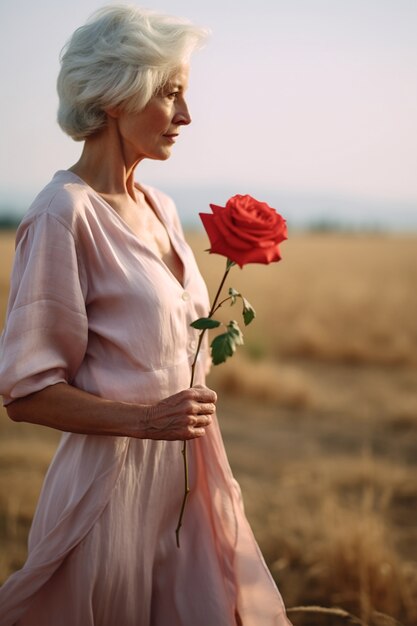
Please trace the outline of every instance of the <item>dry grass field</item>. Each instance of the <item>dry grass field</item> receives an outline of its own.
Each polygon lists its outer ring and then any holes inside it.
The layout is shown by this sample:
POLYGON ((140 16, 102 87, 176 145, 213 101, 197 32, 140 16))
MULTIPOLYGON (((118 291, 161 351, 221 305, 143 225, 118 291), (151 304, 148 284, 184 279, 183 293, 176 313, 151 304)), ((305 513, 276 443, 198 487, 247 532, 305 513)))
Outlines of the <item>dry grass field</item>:
MULTIPOLYGON (((340 234, 294 234, 282 247, 284 262, 266 267, 233 268, 228 285, 242 291, 258 312, 256 321, 245 330, 245 345, 231 361, 212 370, 209 383, 219 394, 219 415, 232 467, 242 487, 247 512, 268 564, 289 608, 304 605, 339 607, 358 617, 358 622, 341 615, 295 611, 289 614, 295 626, 321 626, 358 623, 374 626, 417 625, 417 236, 340 234)), ((28 529, 43 476, 57 441, 57 434, 44 428, 12 423, 2 414, 0 420, 0 581, 23 563, 28 529)), ((208 245, 205 237, 191 234, 189 238, 213 294, 223 272, 224 260, 203 252, 208 245)), ((9 272, 13 247, 10 234, 0 234, 0 314, 4 314, 9 272)), ((240 318, 238 305, 231 309, 226 304, 222 311, 225 320, 240 318)))

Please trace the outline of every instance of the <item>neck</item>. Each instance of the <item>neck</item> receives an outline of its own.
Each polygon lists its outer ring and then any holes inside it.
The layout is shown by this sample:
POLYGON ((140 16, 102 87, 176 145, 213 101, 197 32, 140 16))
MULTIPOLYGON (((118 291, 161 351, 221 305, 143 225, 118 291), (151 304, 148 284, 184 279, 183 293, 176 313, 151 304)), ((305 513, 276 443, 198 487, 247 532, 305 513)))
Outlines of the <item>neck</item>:
POLYGON ((100 131, 85 140, 83 150, 79 160, 69 169, 81 178, 99 193, 104 194, 127 194, 135 200, 134 181, 134 171, 140 160, 132 160, 124 153, 118 132, 117 126, 112 118, 108 118, 108 124, 100 131))

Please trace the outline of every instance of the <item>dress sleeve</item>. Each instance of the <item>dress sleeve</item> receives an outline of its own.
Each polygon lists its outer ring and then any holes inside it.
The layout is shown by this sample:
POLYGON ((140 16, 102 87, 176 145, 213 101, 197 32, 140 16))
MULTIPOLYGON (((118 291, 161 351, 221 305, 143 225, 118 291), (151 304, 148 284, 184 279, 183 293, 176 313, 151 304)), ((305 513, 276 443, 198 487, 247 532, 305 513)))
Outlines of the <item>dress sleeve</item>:
POLYGON ((45 213, 38 216, 22 233, 18 241, 11 281, 10 295, 6 323, 0 342, 0 391, 5 405, 20 397, 28 395, 59 382, 71 383, 84 357, 87 345, 88 329, 82 275, 74 238, 70 230, 54 216, 45 213))

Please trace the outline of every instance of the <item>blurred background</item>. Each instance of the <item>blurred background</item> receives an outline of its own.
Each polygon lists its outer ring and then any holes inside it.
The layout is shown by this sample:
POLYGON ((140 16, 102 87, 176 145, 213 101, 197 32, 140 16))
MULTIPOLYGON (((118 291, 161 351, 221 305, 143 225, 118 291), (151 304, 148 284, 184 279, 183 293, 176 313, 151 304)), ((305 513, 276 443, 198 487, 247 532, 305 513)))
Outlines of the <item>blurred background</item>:
MULTIPOLYGON (((358 227, 417 229, 417 178, 415 174, 417 158, 417 41, 416 36, 417 4, 412 0, 287 0, 231 1, 151 0, 147 7, 187 17, 213 31, 208 45, 194 57, 189 93, 193 125, 184 131, 171 160, 162 164, 148 162, 139 176, 175 194, 183 219, 195 225, 197 210, 238 191, 260 195, 285 211, 291 224, 327 223, 358 227)), ((59 70, 59 52, 74 30, 96 9, 106 3, 95 0, 74 0, 67 2, 18 0, 0 3, 0 54, 4 95, 1 100, 2 138, 0 185, 2 211, 23 211, 32 197, 57 169, 71 166, 78 157, 80 145, 65 137, 55 122, 57 105, 55 82, 59 70)))
MULTIPOLYGON (((417 624, 417 325, 417 113, 417 4, 412 0, 283 0, 193 2, 189 0, 147 1, 147 7, 187 17, 213 31, 206 47, 194 56, 188 97, 194 124, 184 130, 169 162, 145 162, 137 171, 138 180, 160 187, 174 197, 202 271, 213 294, 223 271, 223 259, 206 255, 208 244, 197 217, 212 202, 222 204, 234 193, 248 193, 276 207, 289 221, 289 240, 282 245, 283 261, 277 265, 234 268, 228 284, 242 291, 257 311, 257 319, 245 332, 245 345, 231 361, 213 369, 209 382, 220 394, 219 417, 233 469, 242 486, 247 512, 266 559, 288 606, 307 605, 338 606, 355 614, 371 626, 392 623, 381 612, 408 626, 417 624)), ((81 146, 65 136, 55 123, 57 104, 55 87, 60 50, 73 31, 104 3, 92 0, 22 2, 17 0, 0 4, 0 60, 2 71, 0 174, 0 307, 4 319, 16 224, 36 194, 58 169, 65 169, 77 160, 81 146)), ((11 423, 3 413, 0 423, 0 580, 23 564, 27 533, 42 480, 59 435, 49 429, 11 423)), ((292 612, 293 624, 320 625, 346 623, 342 616, 292 612)), ((240 316, 240 310, 224 310, 224 320, 240 316)))

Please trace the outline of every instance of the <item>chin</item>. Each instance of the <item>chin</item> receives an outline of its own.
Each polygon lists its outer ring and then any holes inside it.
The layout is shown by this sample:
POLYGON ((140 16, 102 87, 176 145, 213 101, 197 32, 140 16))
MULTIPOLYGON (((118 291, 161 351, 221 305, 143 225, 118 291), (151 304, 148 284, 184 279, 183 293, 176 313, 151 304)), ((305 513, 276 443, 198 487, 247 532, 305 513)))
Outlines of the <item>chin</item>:
POLYGON ((157 153, 154 154, 154 155, 147 157, 153 160, 159 160, 164 161, 170 158, 171 156, 171 151, 161 151, 157 153))

